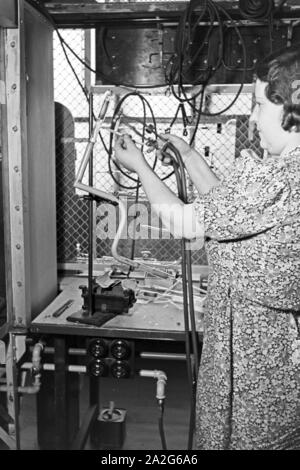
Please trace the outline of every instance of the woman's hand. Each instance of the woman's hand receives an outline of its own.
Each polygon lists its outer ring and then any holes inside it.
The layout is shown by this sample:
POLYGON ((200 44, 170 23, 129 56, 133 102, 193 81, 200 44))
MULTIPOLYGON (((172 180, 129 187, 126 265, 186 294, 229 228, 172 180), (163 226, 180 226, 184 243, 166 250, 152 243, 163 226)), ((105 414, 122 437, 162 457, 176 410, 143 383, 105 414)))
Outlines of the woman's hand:
POLYGON ((118 138, 115 144, 114 152, 115 150, 114 158, 116 162, 120 164, 130 171, 138 173, 142 166, 147 164, 143 154, 139 148, 135 144, 129 135, 125 134, 125 135, 118 138))
POLYGON ((172 158, 167 156, 168 155, 163 155, 162 151, 163 145, 163 139, 164 140, 171 142, 177 149, 181 155, 181 156, 184 162, 189 155, 192 150, 191 148, 185 140, 175 135, 169 134, 160 134, 158 135, 162 137, 162 141, 158 138, 159 145, 161 143, 160 147, 157 151, 157 156, 162 162, 162 163, 166 165, 171 164, 172 160, 172 158))

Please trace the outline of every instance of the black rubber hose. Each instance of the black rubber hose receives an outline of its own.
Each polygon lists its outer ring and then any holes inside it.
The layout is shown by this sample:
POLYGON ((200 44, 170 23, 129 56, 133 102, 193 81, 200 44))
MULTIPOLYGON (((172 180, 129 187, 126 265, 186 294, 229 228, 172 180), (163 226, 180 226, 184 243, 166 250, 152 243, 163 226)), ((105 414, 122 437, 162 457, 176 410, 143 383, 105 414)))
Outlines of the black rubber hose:
POLYGON ((164 414, 164 405, 163 403, 159 405, 160 412, 159 421, 159 431, 163 450, 167 450, 167 445, 164 430, 164 424, 163 420, 164 414))
MULTIPOLYGON (((199 357, 198 338, 196 330, 193 297, 192 279, 191 256, 190 252, 186 248, 186 241, 183 237, 181 242, 182 260, 182 281, 183 289, 184 311, 186 346, 188 376, 191 387, 191 395, 190 418, 188 444, 188 450, 192 449, 195 421, 196 388, 199 364, 199 357), (194 366, 192 369, 190 356, 191 352, 190 341, 189 318, 191 322, 191 329, 192 347, 194 359, 194 366)), ((179 152, 174 145, 169 142, 167 147, 175 154, 174 170, 177 182, 179 198, 185 203, 187 203, 187 195, 184 166, 179 152)))

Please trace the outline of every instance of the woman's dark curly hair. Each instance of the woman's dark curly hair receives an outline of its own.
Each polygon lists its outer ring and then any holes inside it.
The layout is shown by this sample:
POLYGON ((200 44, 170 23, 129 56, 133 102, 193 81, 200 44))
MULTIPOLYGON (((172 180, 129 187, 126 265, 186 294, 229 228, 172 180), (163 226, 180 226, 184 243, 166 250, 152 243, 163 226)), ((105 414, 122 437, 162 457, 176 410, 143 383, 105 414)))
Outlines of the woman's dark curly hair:
POLYGON ((300 44, 288 48, 282 49, 269 55, 257 64, 256 73, 256 78, 268 84, 265 90, 265 93, 268 99, 275 104, 283 105, 283 115, 282 126, 284 130, 288 131, 295 130, 300 133, 300 44))

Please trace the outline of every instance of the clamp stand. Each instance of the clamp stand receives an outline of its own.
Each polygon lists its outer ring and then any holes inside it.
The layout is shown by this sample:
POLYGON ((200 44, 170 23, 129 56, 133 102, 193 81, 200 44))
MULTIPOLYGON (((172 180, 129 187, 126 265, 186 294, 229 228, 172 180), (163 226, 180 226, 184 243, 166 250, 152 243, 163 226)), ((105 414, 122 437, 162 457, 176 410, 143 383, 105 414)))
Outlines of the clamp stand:
MULTIPOLYGON (((117 198, 98 190, 93 191, 93 149, 96 142, 98 133, 104 120, 112 94, 109 92, 105 92, 98 118, 94 127, 93 126, 93 94, 90 92, 89 109, 89 126, 90 138, 83 157, 74 185, 76 188, 84 190, 88 192, 88 195, 84 196, 88 201, 89 214, 88 247, 88 306, 87 310, 83 309, 70 315, 67 319, 69 321, 94 324, 99 326, 109 320, 103 314, 99 315, 95 314, 93 306, 93 231, 93 207, 94 201, 109 200, 109 201, 117 204, 117 198), (83 176, 87 166, 89 166, 89 176, 88 178, 89 184, 88 186, 82 183, 83 176)), ((114 315, 109 314, 111 319, 114 315)))

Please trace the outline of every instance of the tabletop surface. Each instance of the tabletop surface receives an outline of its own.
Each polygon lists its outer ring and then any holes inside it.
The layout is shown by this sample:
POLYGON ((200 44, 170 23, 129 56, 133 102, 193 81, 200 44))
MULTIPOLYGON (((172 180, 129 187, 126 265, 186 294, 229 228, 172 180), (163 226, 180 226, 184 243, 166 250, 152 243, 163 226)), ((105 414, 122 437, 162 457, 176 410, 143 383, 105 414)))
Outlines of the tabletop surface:
MULTIPOLYGON (((128 313, 117 315, 101 326, 97 326, 79 323, 70 322, 66 318, 72 314, 81 310, 83 303, 81 292, 80 285, 87 285, 88 281, 85 277, 63 277, 60 281, 60 292, 56 298, 33 320, 30 326, 30 330, 34 333, 47 333, 52 334, 75 335, 139 338, 180 340, 184 338, 184 317, 182 304, 170 301, 158 302, 139 300, 129 309, 128 313), (72 301, 71 305, 60 315, 56 318, 53 314, 69 300, 72 301)), ((196 329, 199 335, 202 335, 203 308, 197 304, 195 314, 195 319, 196 329)))

